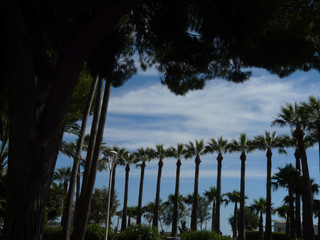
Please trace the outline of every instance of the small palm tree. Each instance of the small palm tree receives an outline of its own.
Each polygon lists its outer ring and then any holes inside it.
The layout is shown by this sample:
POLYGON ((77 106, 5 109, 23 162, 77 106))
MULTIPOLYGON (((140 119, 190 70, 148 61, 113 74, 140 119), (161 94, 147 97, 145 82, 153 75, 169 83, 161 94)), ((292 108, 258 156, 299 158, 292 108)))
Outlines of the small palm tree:
POLYGON ((189 144, 185 145, 185 149, 184 154, 185 158, 188 159, 194 157, 195 157, 195 170, 194 191, 194 196, 192 209, 191 220, 191 230, 197 230, 197 217, 198 191, 199 173, 199 169, 201 161, 200 156, 205 154, 205 149, 204 142, 203 140, 197 141, 199 140, 195 140, 195 143, 194 143, 190 141, 189 144))
POLYGON ((210 204, 212 202, 212 224, 211 228, 213 232, 214 229, 215 222, 216 216, 215 218, 216 208, 216 204, 218 196, 217 188, 215 187, 210 187, 210 189, 205 191, 204 194, 204 195, 207 199, 210 204))
POLYGON ((289 224, 290 226, 289 221, 289 205, 287 204, 285 204, 275 209, 275 212, 277 212, 279 216, 286 219, 286 239, 288 240, 289 238, 289 224))
POLYGON ((233 192, 229 192, 223 195, 227 197, 225 203, 226 205, 230 203, 230 202, 234 203, 234 224, 232 225, 233 239, 235 239, 237 238, 238 220, 238 209, 237 205, 241 198, 241 195, 239 191, 234 190, 233 192))
POLYGON ((224 139, 221 135, 217 140, 210 138, 209 142, 207 144, 206 148, 206 152, 214 153, 214 152, 218 153, 217 160, 218 164, 217 171, 217 189, 216 187, 217 193, 217 203, 213 212, 215 211, 215 220, 212 216, 212 231, 213 229, 218 233, 220 233, 220 213, 221 185, 221 174, 222 166, 223 154, 227 152, 228 152, 229 145, 228 144, 228 140, 224 139))
POLYGON ((137 224, 141 224, 142 208, 142 202, 143 188, 144 178, 144 174, 146 163, 146 162, 151 160, 154 156, 154 150, 150 148, 142 149, 144 148, 139 148, 135 154, 135 162, 137 165, 137 166, 141 168, 140 182, 139 187, 138 210, 137 208, 137 224))
POLYGON ((273 182, 272 183, 276 190, 280 187, 288 188, 289 215, 289 221, 290 225, 289 229, 289 238, 291 239, 295 239, 295 235, 294 212, 294 193, 299 183, 302 179, 301 180, 300 172, 295 169, 292 165, 293 164, 288 164, 283 168, 278 168, 279 170, 272 178, 273 182))
POLYGON ((276 119, 272 123, 272 125, 278 125, 282 127, 287 125, 295 129, 294 132, 295 137, 297 138, 299 151, 301 159, 301 163, 302 169, 304 186, 303 199, 303 234, 306 239, 314 239, 313 219, 312 204, 312 193, 310 179, 307 157, 305 148, 304 139, 304 129, 306 129, 307 123, 307 116, 308 116, 306 107, 303 106, 296 103, 294 105, 287 103, 285 107, 283 106, 281 107, 281 111, 276 119))
POLYGON ((271 206, 272 202, 271 197, 271 178, 272 172, 271 174, 272 166, 272 150, 274 149, 278 149, 279 154, 284 153, 286 154, 282 138, 277 136, 275 131, 271 133, 269 131, 265 131, 265 135, 260 135, 255 137, 253 141, 253 144, 257 149, 266 151, 267 163, 267 173, 266 196, 266 216, 265 237, 267 240, 271 240, 272 236, 271 237, 272 232, 271 211, 271 206))
POLYGON ((241 133, 238 141, 234 139, 233 139, 229 145, 229 152, 239 152, 241 153, 240 157, 241 163, 241 173, 240 194, 240 201, 239 220, 240 218, 239 227, 239 232, 238 239, 241 240, 245 239, 245 230, 244 232, 245 224, 245 215, 244 211, 245 203, 245 169, 246 153, 248 153, 254 150, 254 146, 251 141, 247 139, 247 137, 245 133, 241 133))
POLYGON ((177 235, 178 219, 178 205, 179 189, 180 175, 181 159, 183 155, 184 149, 184 145, 179 143, 178 142, 177 147, 170 147, 168 150, 168 156, 173 157, 177 159, 176 166, 177 166, 176 171, 176 179, 175 188, 174 203, 173 214, 172 227, 171 236, 175 236, 177 235))
POLYGON ((265 199, 261 197, 258 200, 256 199, 253 200, 253 204, 251 204, 250 208, 256 212, 259 216, 259 231, 258 240, 262 240, 263 238, 263 213, 267 212, 266 211, 266 199, 265 199))

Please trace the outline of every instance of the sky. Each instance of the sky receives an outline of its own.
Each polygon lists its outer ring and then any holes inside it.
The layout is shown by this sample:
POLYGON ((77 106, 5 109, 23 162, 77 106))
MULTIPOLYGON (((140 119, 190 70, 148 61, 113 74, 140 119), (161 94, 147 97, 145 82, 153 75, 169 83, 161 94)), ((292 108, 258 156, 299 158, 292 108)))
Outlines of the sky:
MULTIPOLYGON (((160 76, 155 70, 151 69, 145 72, 140 71, 121 87, 111 90, 111 93, 103 142, 110 146, 126 147, 130 151, 134 151, 140 147, 153 147, 157 144, 162 144, 166 147, 174 146, 178 143, 187 143, 191 141, 203 139, 207 143, 209 139, 221 136, 229 140, 239 138, 240 133, 245 132, 250 140, 255 136, 264 134, 264 130, 275 131, 279 134, 289 133, 289 128, 271 127, 271 123, 280 111, 280 107, 288 103, 307 101, 309 95, 319 96, 320 83, 318 71, 297 72, 283 79, 266 71, 259 69, 252 69, 253 73, 251 78, 246 82, 238 84, 219 79, 208 81, 204 89, 190 92, 183 96, 176 96, 160 83, 160 76)), ((256 151, 247 155, 246 168, 246 205, 250 205, 254 199, 266 196, 266 157, 264 151, 256 151)), ((235 190, 240 191, 240 153, 231 154, 224 154, 222 166, 222 194, 235 190)), ((199 194, 216 185, 217 165, 216 154, 209 154, 201 157, 199 185, 199 194)), ((172 158, 165 158, 161 182, 161 198, 164 202, 170 193, 174 193, 175 183, 176 160, 172 158)), ((146 165, 143 195, 143 205, 155 200, 157 169, 157 160, 153 160, 146 165)), ((195 163, 193 159, 183 159, 181 169, 180 194, 185 195, 193 192, 195 163)), ((130 173, 128 206, 136 206, 138 202, 138 197, 140 174, 140 169, 132 165, 130 173)), ((310 175, 319 184, 319 171, 318 146, 307 151, 310 175)), ((276 173, 279 167, 283 167, 288 163, 295 164, 293 153, 290 149, 287 155, 280 155, 276 152, 273 153, 273 159, 272 174, 276 173)), ((221 207, 221 230, 223 234, 231 235, 231 227, 228 222, 234 206, 230 205, 221 207)), ((117 166, 115 187, 121 204, 118 210, 122 208, 125 174, 124 167, 117 166)), ((286 192, 283 188, 272 192, 272 200, 275 207, 282 205, 286 192)), ((108 172, 100 172, 96 178, 96 187, 108 186, 108 172)), ((73 161, 60 154, 56 167, 71 165, 73 161)), ((64 141, 74 140, 73 136, 66 135, 64 141)), ((274 215, 272 220, 280 220, 279 216, 274 215)), ((171 227, 166 227, 164 231, 170 231, 171 227)), ((208 222, 207 229, 212 225, 208 222)))

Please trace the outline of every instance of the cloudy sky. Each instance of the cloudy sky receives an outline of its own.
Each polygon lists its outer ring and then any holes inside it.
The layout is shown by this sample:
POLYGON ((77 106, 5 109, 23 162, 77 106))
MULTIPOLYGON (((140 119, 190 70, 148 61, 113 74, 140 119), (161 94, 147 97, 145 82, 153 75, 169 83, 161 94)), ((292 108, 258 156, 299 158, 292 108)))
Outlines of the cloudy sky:
MULTIPOLYGON (((253 75, 248 82, 237 84, 218 79, 207 82, 205 89, 198 91, 189 92, 186 96, 176 96, 160 83, 159 76, 155 71, 140 72, 119 89, 112 89, 104 138, 104 142, 111 146, 115 145, 128 148, 131 152, 140 147, 153 147, 157 144, 163 144, 167 147, 174 146, 178 143, 187 143, 196 139, 203 139, 206 143, 211 137, 215 138, 221 136, 230 140, 239 137, 240 133, 245 132, 249 138, 262 134, 267 130, 279 133, 289 132, 287 128, 282 129, 269 126, 271 122, 277 115, 281 106, 287 102, 291 103, 303 101, 307 101, 308 95, 319 96, 320 82, 318 72, 303 73, 299 72, 283 79, 262 70, 254 69, 253 75)), ((246 193, 248 197, 247 204, 251 204, 253 199, 265 196, 266 162, 265 153, 258 151, 248 155, 246 163, 246 193)), ((240 189, 240 162, 238 154, 226 154, 223 161, 222 176, 222 193, 240 189)), ((202 156, 200 168, 199 193, 201 194, 211 186, 216 186, 216 155, 211 155, 202 156)), ((163 170, 161 190, 161 199, 166 202, 168 194, 174 193, 175 175, 175 159, 165 159, 163 170)), ((143 200, 144 204, 154 200, 156 183, 157 167, 157 161, 155 160, 147 164, 143 200)), ((180 193, 184 195, 193 192, 194 160, 187 160, 182 162, 180 193)), ((130 174, 129 206, 137 206, 140 170, 132 165, 130 174)), ((317 147, 308 151, 311 178, 319 179, 317 147)), ((286 156, 273 154, 273 174, 287 163, 294 163, 292 151, 286 156)), ((223 234, 231 234, 231 228, 227 221, 233 210, 233 206, 221 207, 221 226, 223 234)), ((121 166, 117 170, 116 188, 120 201, 123 201, 124 181, 124 170, 121 166)), ((273 201, 275 206, 281 205, 285 193, 284 189, 273 192, 273 201)), ((108 176, 106 172, 98 174, 96 182, 97 187, 107 186, 108 176)), ((60 160, 58 166, 71 164, 71 161, 60 160)), ((277 215, 273 219, 280 219, 277 215)))

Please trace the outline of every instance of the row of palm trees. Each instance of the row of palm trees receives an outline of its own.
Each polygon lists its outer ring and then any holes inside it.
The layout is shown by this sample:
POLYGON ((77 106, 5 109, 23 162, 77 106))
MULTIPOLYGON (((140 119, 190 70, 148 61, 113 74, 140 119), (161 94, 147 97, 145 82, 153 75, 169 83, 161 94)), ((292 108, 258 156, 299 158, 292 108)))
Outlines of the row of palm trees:
MULTIPOLYGON (((152 159, 158 159, 158 171, 153 226, 158 227, 158 217, 159 201, 163 160, 166 157, 173 157, 177 159, 176 179, 172 231, 174 237, 177 233, 177 217, 179 186, 181 159, 184 158, 188 159, 194 158, 195 162, 194 195, 191 222, 191 230, 197 230, 197 203, 199 176, 199 168, 201 161, 201 156, 208 153, 217 153, 217 194, 221 197, 221 177, 223 154, 230 152, 240 152, 241 168, 240 201, 239 217, 240 221, 238 233, 238 239, 244 239, 244 210, 245 188, 245 167, 246 155, 256 149, 265 150, 267 158, 266 220, 266 239, 271 239, 271 185, 272 151, 277 148, 282 154, 288 146, 295 148, 296 168, 300 170, 300 162, 301 164, 305 189, 302 195, 303 199, 303 222, 304 238, 313 240, 312 197, 310 179, 306 154, 305 150, 309 143, 320 142, 320 100, 310 95, 308 103, 296 103, 292 105, 288 103, 282 107, 278 116, 272 123, 272 125, 286 126, 287 124, 292 130, 292 136, 276 136, 276 132, 272 132, 265 131, 265 135, 260 135, 255 137, 251 140, 248 139, 245 133, 241 133, 239 138, 229 141, 221 137, 216 139, 212 138, 205 145, 204 140, 199 140, 191 141, 186 144, 179 144, 175 147, 164 148, 162 144, 156 145, 156 149, 148 148, 139 148, 136 152, 130 153, 124 148, 112 147, 114 148, 103 147, 102 153, 105 155, 105 159, 110 158, 109 154, 110 150, 117 151, 118 155, 117 163, 125 166, 126 174, 124 200, 123 205, 122 230, 126 228, 126 212, 128 197, 128 187, 130 166, 134 164, 140 167, 141 172, 140 177, 137 224, 141 223, 143 186, 144 180, 144 174, 146 163, 152 159), (309 134, 304 136, 307 130, 309 134)), ((215 207, 215 218, 213 224, 213 229, 220 233, 220 198, 218 197, 215 207)), ((115 171, 114 171, 112 192, 114 191, 115 171)))

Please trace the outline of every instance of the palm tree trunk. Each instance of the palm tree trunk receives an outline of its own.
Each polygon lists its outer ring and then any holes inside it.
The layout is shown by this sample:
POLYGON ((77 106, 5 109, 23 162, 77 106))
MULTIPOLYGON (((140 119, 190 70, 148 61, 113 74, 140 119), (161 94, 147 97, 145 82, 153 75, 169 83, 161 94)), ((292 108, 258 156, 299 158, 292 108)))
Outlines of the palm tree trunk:
POLYGON ((262 211, 260 211, 259 226, 259 234, 258 239, 261 240, 263 239, 263 215, 262 211))
POLYGON ((63 239, 68 240, 70 239, 70 229, 72 217, 72 213, 73 207, 72 208, 75 191, 75 187, 79 170, 80 168, 80 161, 83 144, 85 135, 86 127, 90 112, 91 107, 97 86, 98 80, 98 76, 92 83, 89 95, 82 121, 81 128, 78 141, 77 143, 77 147, 73 164, 73 166, 70 180, 69 189, 66 200, 65 208, 64 209, 64 213, 65 217, 63 227, 63 239))
MULTIPOLYGON (((296 232, 297 238, 301 238, 301 196, 299 192, 297 192, 296 195, 296 207, 295 216, 296 232)), ((300 170, 300 156, 298 148, 296 148, 294 155, 295 156, 296 164, 296 168, 299 172, 300 170)))
POLYGON ((213 202, 212 211, 212 220, 211 229, 213 232, 215 223, 216 216, 215 218, 216 206, 216 202, 214 198, 213 202))
POLYGON ((141 165, 141 174, 140 178, 139 193, 138 203, 137 216, 137 224, 141 224, 142 208, 142 202, 143 188, 144 178, 145 162, 143 161, 141 165))
POLYGON ((177 234, 178 216, 178 211, 179 207, 178 206, 179 188, 180 174, 181 161, 182 160, 178 159, 176 165, 177 166, 176 173, 176 180, 175 189, 174 204, 173 219, 172 223, 172 227, 171 236, 176 236, 177 234))
POLYGON ((295 235, 295 229, 294 212, 293 196, 293 192, 291 188, 289 188, 289 221, 290 227, 289 234, 289 238, 293 240, 296 238, 295 235))
POLYGON ((289 214, 287 214, 286 219, 286 240, 290 240, 290 227, 289 214))
POLYGON ((244 213, 245 199, 245 167, 246 155, 243 151, 240 157, 241 161, 241 175, 240 194, 240 201, 239 220, 239 229, 238 240, 244 240, 245 238, 245 217, 244 213))
POLYGON ((297 137, 300 155, 301 159, 301 163, 303 176, 304 189, 303 190, 303 235, 306 240, 314 240, 313 216, 312 205, 312 195, 310 177, 308 167, 307 157, 306 153, 303 139, 304 133, 301 128, 297 127, 295 133, 297 137))
POLYGON ((223 158, 221 154, 220 152, 217 158, 218 165, 217 168, 217 193, 216 208, 214 225, 214 229, 216 232, 216 233, 220 234, 220 217, 221 193, 221 178, 222 162, 223 158))
POLYGON ((153 219, 153 227, 157 228, 158 229, 159 210, 160 193, 161 179, 163 163, 163 160, 160 158, 158 165, 158 172, 157 181, 156 194, 155 203, 153 219))
POLYGON ((195 159, 195 173, 194 188, 194 192, 192 209, 191 220, 191 229, 192 231, 196 231, 197 229, 197 214, 198 196, 198 191, 199 173, 199 168, 201 161, 199 156, 197 155, 195 159))
POLYGON ((265 235, 265 239, 267 240, 271 240, 272 238, 272 231, 271 212, 271 206, 272 202, 271 195, 271 182, 272 158, 272 151, 269 149, 268 149, 266 154, 267 158, 267 180, 266 189, 266 218, 265 235))
POLYGON ((126 228, 127 214, 127 210, 128 194, 129 178, 129 174, 130 168, 129 164, 127 164, 125 170, 126 171, 125 178, 125 189, 124 196, 123 209, 123 213, 121 225, 121 231, 124 231, 126 228))
POLYGON ((235 202, 234 213, 234 223, 232 227, 233 235, 233 239, 236 239, 237 238, 238 222, 238 213, 237 202, 235 202))
MULTIPOLYGON (((116 172, 117 162, 115 162, 112 173, 112 179, 110 199, 110 204, 109 209, 110 213, 111 213, 113 205, 113 199, 115 186, 116 172)), ((112 216, 113 215, 109 214, 109 223, 113 222, 111 220, 112 216)))
POLYGON ((83 240, 85 233, 88 220, 90 206, 91 204, 92 194, 95 182, 97 167, 99 157, 100 153, 101 144, 103 139, 103 135, 106 118, 109 100, 111 87, 111 81, 107 81, 105 85, 105 89, 100 117, 98 131, 92 159, 91 168, 88 178, 87 189, 82 189, 81 194, 78 205, 76 210, 77 212, 77 217, 75 220, 74 230, 74 234, 72 238, 75 240, 83 240))

